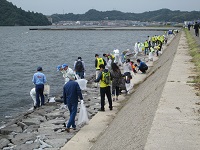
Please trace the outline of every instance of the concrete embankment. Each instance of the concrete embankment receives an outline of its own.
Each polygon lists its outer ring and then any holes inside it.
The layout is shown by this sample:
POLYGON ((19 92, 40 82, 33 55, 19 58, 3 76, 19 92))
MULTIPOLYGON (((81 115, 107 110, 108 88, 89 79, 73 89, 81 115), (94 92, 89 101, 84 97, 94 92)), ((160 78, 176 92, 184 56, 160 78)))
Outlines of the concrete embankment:
POLYGON ((116 110, 119 105, 118 101, 114 103, 115 108, 113 111, 106 111, 102 113, 98 113, 90 122, 90 124, 82 128, 61 150, 69 150, 73 148, 75 150, 89 150, 87 149, 96 150, 120 150, 124 149, 129 150, 138 150, 149 149, 153 150, 184 149, 199 149, 200 133, 197 109, 195 106, 195 102, 199 100, 199 97, 195 96, 195 92, 191 86, 187 84, 190 74, 191 76, 192 65, 189 60, 188 52, 185 36, 181 31, 174 39, 161 56, 158 61, 154 62, 153 66, 147 76, 142 74, 138 74, 133 78, 139 82, 141 82, 127 101, 121 97, 122 103, 126 103, 120 111, 116 110))
POLYGON ((91 150, 103 150, 101 149, 110 150, 122 150, 120 149, 132 150, 133 149, 140 150, 144 149, 150 129, 151 129, 152 124, 162 93, 164 87, 176 52, 178 45, 180 37, 180 32, 174 39, 163 53, 163 54, 158 61, 154 62, 154 66, 148 74, 146 79, 143 83, 139 85, 135 92, 133 93, 125 106, 121 110, 105 132, 94 145, 91 150))

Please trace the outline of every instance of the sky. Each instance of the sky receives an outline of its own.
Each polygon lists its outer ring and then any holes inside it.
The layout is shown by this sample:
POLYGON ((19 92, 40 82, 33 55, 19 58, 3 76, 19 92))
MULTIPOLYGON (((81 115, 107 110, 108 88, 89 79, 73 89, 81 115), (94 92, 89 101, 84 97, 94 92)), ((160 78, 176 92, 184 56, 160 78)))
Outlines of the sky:
POLYGON ((10 2, 11 2, 19 8, 20 6, 22 10, 41 13, 45 15, 60 14, 70 13, 79 14, 83 14, 89 10, 91 9, 95 9, 99 11, 106 11, 117 10, 123 12, 140 13, 148 11, 152 11, 157 10, 164 8, 167 8, 171 10, 190 11, 200 11, 200 0, 6 0, 10 2))

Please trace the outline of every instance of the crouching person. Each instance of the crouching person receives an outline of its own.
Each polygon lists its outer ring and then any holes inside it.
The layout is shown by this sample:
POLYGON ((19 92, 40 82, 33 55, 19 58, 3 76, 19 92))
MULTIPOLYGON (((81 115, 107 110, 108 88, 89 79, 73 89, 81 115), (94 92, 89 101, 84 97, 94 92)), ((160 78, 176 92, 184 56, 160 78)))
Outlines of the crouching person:
POLYGON ((74 81, 75 79, 75 77, 73 75, 69 77, 69 81, 64 85, 63 92, 64 104, 67 105, 70 112, 70 117, 68 121, 68 123, 66 129, 67 132, 70 132, 70 127, 72 126, 73 129, 76 130, 75 119, 75 117, 77 113, 78 102, 78 98, 80 98, 81 102, 83 102, 83 98, 82 93, 80 87, 78 83, 74 81))
POLYGON ((138 67, 138 71, 139 69, 142 73, 146 73, 146 72, 148 69, 148 67, 145 62, 143 62, 139 59, 137 59, 138 67))

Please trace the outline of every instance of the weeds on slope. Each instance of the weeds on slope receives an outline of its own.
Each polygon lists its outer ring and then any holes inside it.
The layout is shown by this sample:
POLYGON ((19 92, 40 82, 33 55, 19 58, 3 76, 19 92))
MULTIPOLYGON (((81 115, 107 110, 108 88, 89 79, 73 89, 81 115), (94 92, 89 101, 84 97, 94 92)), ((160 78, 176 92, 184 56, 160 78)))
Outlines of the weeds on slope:
MULTIPOLYGON (((192 61, 195 65, 195 68, 197 76, 195 77, 194 78, 195 87, 199 90, 200 90, 200 46, 196 41, 191 33, 186 29, 185 30, 186 36, 188 43, 190 51, 189 52, 192 57, 192 61)), ((200 96, 200 91, 198 95, 200 96)))

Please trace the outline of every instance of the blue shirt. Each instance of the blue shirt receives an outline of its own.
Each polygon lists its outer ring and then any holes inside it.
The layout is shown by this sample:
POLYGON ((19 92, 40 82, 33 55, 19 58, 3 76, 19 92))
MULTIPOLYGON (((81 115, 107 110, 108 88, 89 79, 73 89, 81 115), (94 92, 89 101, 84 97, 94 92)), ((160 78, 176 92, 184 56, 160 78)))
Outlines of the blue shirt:
POLYGON ((139 70, 141 68, 143 68, 147 66, 146 63, 145 63, 141 61, 139 66, 139 70))
POLYGON ((78 103, 78 96, 82 101, 83 99, 80 87, 78 83, 72 80, 68 80, 70 81, 68 82, 64 85, 63 92, 64 103, 65 105, 70 104, 78 103))
POLYGON ((47 82, 46 77, 43 73, 39 72, 38 72, 34 74, 33 77, 32 81, 35 85, 39 85, 43 84, 47 82))

